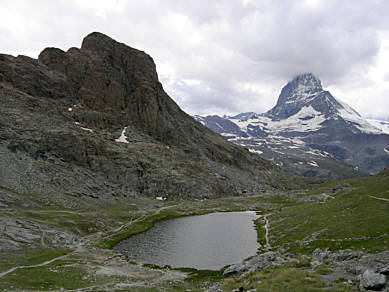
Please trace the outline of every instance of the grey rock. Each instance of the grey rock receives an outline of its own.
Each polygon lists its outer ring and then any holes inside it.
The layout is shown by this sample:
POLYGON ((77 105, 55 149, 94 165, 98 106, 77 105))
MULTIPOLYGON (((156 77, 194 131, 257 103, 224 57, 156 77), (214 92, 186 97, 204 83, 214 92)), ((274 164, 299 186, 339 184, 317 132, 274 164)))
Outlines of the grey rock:
POLYGON ((235 264, 228 267, 228 268, 224 270, 223 275, 223 276, 227 277, 231 276, 235 276, 239 275, 248 270, 247 266, 243 264, 235 264))
POLYGON ((222 292, 222 290, 216 287, 212 287, 208 289, 207 292, 222 292))
POLYGON ((240 275, 246 272, 251 271, 257 271, 274 267, 279 266, 287 262, 288 257, 275 252, 270 251, 265 253, 257 255, 247 260, 242 263, 232 265, 226 269, 223 273, 224 277, 240 275))
POLYGON ((363 265, 357 264, 359 265, 356 265, 355 269, 355 273, 356 275, 360 275, 361 276, 365 270, 366 271, 369 267, 370 266, 363 265))
POLYGON ((322 262, 325 258, 328 258, 332 253, 330 249, 328 248, 316 248, 312 253, 312 259, 318 261, 318 262, 322 262))
POLYGON ((379 269, 379 273, 385 275, 389 275, 389 265, 387 265, 379 269))
POLYGON ((355 251, 348 249, 344 250, 342 250, 328 255, 328 259, 331 261, 343 261, 347 260, 358 259, 362 257, 363 254, 364 253, 355 251))
POLYGON ((373 270, 372 269, 368 269, 362 274, 361 279, 360 286, 368 290, 380 290, 384 288, 385 286, 386 281, 386 277, 384 275, 377 273, 373 270))
POLYGON ((55 233, 51 242, 54 246, 58 246, 68 248, 72 248, 76 246, 79 242, 79 238, 76 237, 68 233, 62 232, 60 233, 55 233))

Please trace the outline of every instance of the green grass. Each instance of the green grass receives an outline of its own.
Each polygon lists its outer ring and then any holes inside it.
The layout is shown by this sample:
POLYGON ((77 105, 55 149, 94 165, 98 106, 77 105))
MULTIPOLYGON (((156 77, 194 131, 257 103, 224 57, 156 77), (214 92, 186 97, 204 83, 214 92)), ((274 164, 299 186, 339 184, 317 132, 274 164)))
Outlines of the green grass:
POLYGON ((176 270, 178 270, 184 272, 188 274, 188 276, 185 281, 191 282, 195 282, 197 283, 206 281, 207 282, 214 282, 223 279, 223 269, 221 270, 216 271, 212 270, 200 270, 189 268, 180 268, 176 270))
POLYGON ((118 233, 112 234, 109 238, 102 241, 96 244, 97 247, 110 249, 122 240, 127 238, 131 236, 145 231, 149 229, 154 226, 154 223, 158 221, 177 217, 184 216, 184 214, 179 213, 172 211, 162 212, 158 214, 154 215, 149 215, 144 219, 140 221, 135 222, 127 227, 125 230, 118 233))
POLYGON ((30 249, 20 253, 2 254, 0 258, 0 271, 2 272, 7 270, 15 266, 21 266, 19 265, 27 266, 39 264, 46 261, 54 258, 59 257, 68 253, 72 250, 56 249, 30 249))
POLYGON ((20 290, 18 289, 41 290, 50 290, 63 288, 66 289, 73 289, 87 286, 96 282, 95 279, 88 279, 88 273, 77 262, 66 260, 58 260, 48 265, 40 267, 18 269, 2 278, 0 282, 0 290, 6 290, 10 288, 20 290))
POLYGON ((19 269, 10 274, 3 277, 0 285, 0 289, 3 289, 7 287, 11 287, 17 289, 47 290, 50 290, 59 287, 68 288, 66 289, 72 288, 66 283, 70 281, 69 280, 77 286, 79 286, 80 278, 82 274, 78 272, 76 274, 70 273, 64 269, 62 269, 62 273, 63 277, 62 278, 58 272, 49 271, 50 267, 58 268, 58 262, 49 266, 25 269, 19 269), (67 284, 67 287, 64 287, 63 284, 67 284), (66 282, 61 282, 63 278, 66 282))
POLYGON ((308 194, 319 194, 324 193, 334 195, 334 199, 329 198, 325 203, 306 203, 290 206, 277 213, 270 216, 270 230, 272 245, 285 247, 287 251, 309 253, 318 247, 329 247, 333 250, 344 249, 348 248, 358 250, 363 249, 373 252, 377 252, 387 249, 389 237, 384 235, 389 233, 389 225, 387 224, 389 216, 389 202, 380 201, 369 197, 369 195, 385 198, 389 197, 389 176, 382 174, 376 176, 355 180, 323 184, 312 189, 308 194))
POLYGON ((279 267, 279 268, 264 270, 257 272, 253 272, 242 278, 228 278, 224 280, 221 287, 223 291, 230 291, 243 286, 246 290, 253 289, 257 289, 257 291, 276 292, 283 291, 300 292, 323 291, 344 292, 352 290, 348 287, 340 287, 337 285, 330 285, 322 281, 319 274, 310 272, 306 270, 293 267, 279 267))
POLYGON ((254 222, 257 233, 257 239, 258 243, 264 246, 266 245, 266 241, 265 237, 266 231, 264 227, 265 226, 262 218, 261 217, 257 219, 254 222))

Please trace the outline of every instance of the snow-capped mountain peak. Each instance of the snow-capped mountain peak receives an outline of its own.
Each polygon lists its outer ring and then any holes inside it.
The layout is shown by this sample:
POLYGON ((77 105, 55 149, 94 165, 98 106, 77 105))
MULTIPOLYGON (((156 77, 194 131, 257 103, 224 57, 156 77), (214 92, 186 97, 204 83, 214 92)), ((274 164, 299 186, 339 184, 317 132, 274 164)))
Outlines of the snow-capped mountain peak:
POLYGON ((311 73, 305 73, 298 75, 284 86, 281 92, 278 100, 276 106, 266 113, 267 116, 278 119, 283 119, 295 114, 303 107, 308 105, 308 103, 312 101, 324 92, 320 80, 311 73))
POLYGON ((311 73, 304 73, 297 76, 285 86, 282 90, 278 100, 276 106, 264 115, 274 120, 280 120, 291 119, 292 117, 301 116, 304 108, 312 108, 317 112, 324 117, 326 122, 337 121, 337 127, 348 129, 348 131, 366 133, 371 133, 380 134, 382 130, 372 125, 364 119, 351 107, 347 104, 332 96, 330 92, 323 89, 320 80, 311 73))
POLYGON ((270 159, 277 159, 284 165, 288 164, 293 169, 295 163, 291 163, 290 157, 295 156, 299 158, 304 157, 309 160, 310 165, 318 159, 335 159, 367 172, 373 172, 378 171, 389 164, 389 135, 385 134, 388 130, 389 123, 368 121, 359 115, 352 107, 331 95, 329 91, 324 90, 319 79, 309 72, 297 76, 283 87, 276 105, 270 110, 262 115, 251 112, 247 112, 232 116, 217 117, 219 116, 194 117, 200 122, 232 142, 239 144, 253 151, 261 151, 263 157, 270 159), (368 163, 373 156, 378 160, 374 165, 368 163))
POLYGON ((286 103, 291 102, 299 100, 306 102, 314 96, 323 91, 322 85, 320 80, 311 73, 305 73, 298 75, 284 87, 281 93, 280 97, 281 99, 286 98, 286 103))

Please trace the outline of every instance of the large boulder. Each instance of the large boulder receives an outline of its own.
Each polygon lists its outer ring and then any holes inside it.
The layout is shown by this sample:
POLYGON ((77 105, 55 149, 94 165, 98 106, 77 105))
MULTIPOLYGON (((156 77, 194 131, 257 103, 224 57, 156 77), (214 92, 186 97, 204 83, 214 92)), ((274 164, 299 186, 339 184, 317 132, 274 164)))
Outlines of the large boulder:
POLYGON ((362 274, 360 283, 361 289, 364 288, 368 290, 372 290, 379 291, 383 289, 385 287, 386 279, 385 275, 380 274, 371 269, 368 269, 362 274))

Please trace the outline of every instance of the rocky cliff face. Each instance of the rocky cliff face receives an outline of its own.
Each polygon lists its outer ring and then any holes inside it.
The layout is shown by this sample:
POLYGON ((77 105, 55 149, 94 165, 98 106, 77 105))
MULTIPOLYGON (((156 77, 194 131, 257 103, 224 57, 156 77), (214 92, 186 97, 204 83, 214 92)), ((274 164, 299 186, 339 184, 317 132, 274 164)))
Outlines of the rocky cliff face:
POLYGON ((332 96, 330 92, 323 90, 320 80, 311 73, 305 73, 297 76, 283 87, 276 105, 270 110, 263 114, 245 113, 230 117, 217 118, 228 121, 216 121, 216 116, 200 117, 195 118, 214 131, 223 135, 229 140, 249 148, 263 157, 272 160, 279 165, 300 175, 307 176, 328 177, 334 179, 360 175, 360 170, 366 173, 376 173, 389 165, 389 136, 384 128, 384 124, 379 124, 383 127, 377 127, 361 117, 354 109, 332 96), (239 128, 234 128, 231 124, 235 124, 239 128), (224 127, 229 121, 228 127, 224 127))
POLYGON ((276 106, 266 113, 267 116, 279 119, 284 119, 289 117, 299 112, 301 108, 320 94, 324 92, 320 80, 310 73, 306 73, 299 75, 291 81, 285 86, 283 88, 277 101, 276 106))
POLYGON ((54 48, 43 49, 37 60, 23 56, 0 55, 0 96, 2 105, 0 109, 0 186, 28 193, 41 192, 47 193, 58 192, 73 195, 98 197, 114 195, 129 196, 181 196, 206 197, 260 192, 269 188, 285 188, 288 176, 270 163, 240 147, 226 141, 195 121, 180 109, 164 91, 158 78, 152 58, 144 52, 131 48, 100 33, 92 33, 83 40, 81 48, 70 48, 67 52, 54 48))

